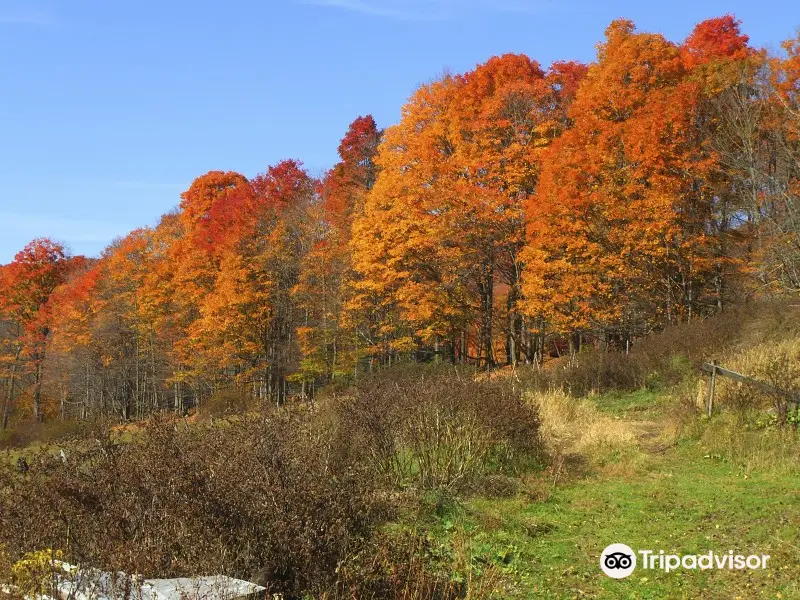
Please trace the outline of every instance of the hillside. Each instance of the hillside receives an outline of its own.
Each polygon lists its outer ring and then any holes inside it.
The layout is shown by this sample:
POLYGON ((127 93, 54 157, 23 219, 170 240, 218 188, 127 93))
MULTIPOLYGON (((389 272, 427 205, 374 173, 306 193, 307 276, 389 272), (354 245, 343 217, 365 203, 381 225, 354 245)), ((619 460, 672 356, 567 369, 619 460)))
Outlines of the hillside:
POLYGON ((343 386, 397 362, 450 362, 486 371, 535 365, 582 349, 622 349, 670 326, 688 324, 753 301, 795 295, 800 287, 800 129, 800 39, 787 39, 776 53, 756 47, 734 15, 723 15, 697 23, 683 41, 639 29, 627 18, 609 23, 590 63, 556 60, 547 66, 521 52, 494 56, 458 74, 447 73, 411 92, 396 123, 382 129, 370 114, 354 118, 340 140, 337 163, 316 178, 296 159, 279 160, 256 175, 214 169, 196 177, 154 226, 137 228, 114 241, 97 257, 73 256, 57 239, 35 238, 0 268, 0 429, 6 437, 46 423, 93 420, 138 421, 168 411, 180 417, 222 401, 282 404, 332 385, 343 386))
POLYGON ((293 404, 218 416, 215 421, 156 420, 120 437, 119 432, 13 451, 0 474, 0 539, 12 563, 25 553, 53 547, 72 562, 156 577, 194 576, 218 572, 255 581, 286 597, 433 598, 800 598, 797 535, 800 531, 800 446, 794 409, 779 423, 770 397, 748 386, 719 384, 713 416, 706 418, 697 401, 705 378, 696 365, 713 357, 757 378, 778 374, 786 389, 800 390, 796 366, 800 345, 800 311, 784 303, 755 305, 645 339, 628 354, 585 351, 557 367, 502 372, 492 379, 446 366, 397 365, 349 389, 324 394, 316 404, 293 404), (599 568, 600 553, 612 542, 677 555, 744 553, 770 556, 767 569, 642 569, 619 581, 608 577, 599 568), (25 456, 29 469, 21 474, 16 461, 25 456))
MULTIPOLYGON (((181 78, 181 114, 218 93, 220 113, 186 126, 197 139, 158 131, 207 157, 195 163, 166 159, 153 179, 186 178, 183 185, 116 185, 138 190, 173 189, 174 209, 115 239, 95 256, 75 255, 53 236, 32 239, 0 271, 0 595, 26 599, 54 598, 65 575, 110 582, 125 599, 145 580, 174 590, 176 580, 219 581, 278 600, 545 598, 800 598, 800 435, 800 34, 759 48, 735 15, 705 18, 675 40, 621 18, 609 22, 587 62, 555 59, 547 65, 521 52, 470 59, 461 73, 444 72, 409 92, 397 122, 383 127, 368 113, 351 120, 326 171, 309 168, 258 138, 258 152, 276 159, 257 172, 237 141, 266 123, 288 128, 294 149, 311 119, 288 123, 285 111, 240 115, 230 102, 255 102, 256 72, 234 78, 239 61, 181 78), (250 172, 202 169, 235 162, 250 172), (215 131, 226 143, 208 148, 215 131)), ((390 31, 388 19, 417 35, 427 24, 364 0, 270 3, 270 13, 336 10, 384 20, 384 28, 362 28, 337 40, 355 44, 390 31)), ((26 133, 10 147, 36 164, 25 190, 37 195, 40 171, 52 174, 53 198, 64 209, 91 216, 100 209, 61 200, 67 167, 39 150, 59 145, 26 133)), ((174 40, 191 33, 195 43, 180 50, 191 61, 253 21, 214 17, 211 37, 190 24, 206 10, 175 10, 174 40)), ((161 93, 114 69, 102 94, 82 85, 82 112, 125 114, 104 99, 117 79, 161 107, 161 93)), ((516 15, 507 2, 474 2, 475 12, 443 0, 421 12, 516 15)), ((326 73, 327 88, 315 87, 307 117, 334 106, 334 84, 349 80, 326 73)), ((283 49, 257 65, 277 77, 298 55, 283 49)), ((64 231, 73 221, 44 213, 33 224, 64 231)), ((18 71, 50 84, 21 54, 18 71)), ((319 37, 286 33, 306 53, 319 37)), ((30 18, 0 15, 0 27, 31 25, 30 18)), ((115 166, 95 156, 74 173, 115 166)), ((352 57, 376 59, 381 48, 362 46, 352 57)), ((260 33, 237 40, 257 45, 278 38, 260 33)), ((567 32, 539 26, 533 40, 567 32)), ((37 117, 26 129, 56 132, 37 117)), ((396 74, 378 61, 366 74, 396 74)), ((296 83, 310 81, 305 68, 292 69, 296 83)), ((60 92, 36 98, 61 107, 60 92)), ((502 27, 503 48, 517 41, 502 27)), ((146 27, 164 26, 147 11, 146 27)), ((139 159, 157 155, 137 146, 139 159)))

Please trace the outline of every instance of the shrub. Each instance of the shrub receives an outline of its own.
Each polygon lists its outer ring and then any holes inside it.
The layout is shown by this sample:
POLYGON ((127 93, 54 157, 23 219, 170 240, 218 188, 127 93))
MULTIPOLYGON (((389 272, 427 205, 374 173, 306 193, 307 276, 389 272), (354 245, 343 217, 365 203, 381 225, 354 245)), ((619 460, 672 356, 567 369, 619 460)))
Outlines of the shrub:
POLYGON ((24 598, 39 597, 46 594, 53 594, 56 588, 56 571, 55 562, 63 558, 63 552, 46 549, 25 554, 21 559, 11 566, 10 573, 10 583, 16 588, 16 592, 24 598))
POLYGON ((416 531, 387 529, 378 533, 372 543, 342 569, 342 579, 337 594, 337 598, 363 598, 409 600, 451 600, 468 597, 468 591, 463 583, 454 581, 449 572, 451 565, 440 553, 435 540, 416 531))
POLYGON ((49 547, 62 549, 72 562, 157 577, 193 575, 199 573, 225 573, 249 579, 258 576, 275 592, 284 593, 287 598, 326 591, 335 585, 337 566, 366 541, 377 512, 357 466, 348 470, 331 463, 310 421, 295 411, 285 411, 223 427, 180 426, 174 421, 158 420, 146 426, 129 444, 115 444, 107 437, 71 451, 66 462, 46 448, 29 458, 30 470, 22 475, 10 464, 0 468, 0 540, 19 558, 22 553, 49 547))
POLYGON ((431 366, 421 369, 394 369, 360 382, 352 396, 338 399, 336 409, 342 425, 340 443, 351 462, 367 462, 372 470, 394 485, 414 485, 422 489, 467 484, 477 476, 490 472, 512 472, 539 455, 538 417, 534 408, 524 400, 520 391, 510 381, 474 381, 474 371, 431 366))
POLYGON ((107 424, 101 421, 71 421, 54 420, 41 423, 22 421, 15 424, 13 428, 0 433, 0 448, 20 448, 34 444, 45 444, 78 440, 96 436, 106 428, 107 424))
POLYGON ((570 359, 561 368, 555 369, 549 386, 563 389, 576 396, 582 396, 594 392, 600 393, 613 389, 633 390, 644 386, 645 374, 640 362, 630 355, 617 351, 588 350, 570 359))
POLYGON ((234 415, 240 415, 246 412, 253 403, 248 394, 236 389, 225 389, 217 392, 204 402, 200 408, 200 414, 203 418, 210 417, 222 417, 234 415))

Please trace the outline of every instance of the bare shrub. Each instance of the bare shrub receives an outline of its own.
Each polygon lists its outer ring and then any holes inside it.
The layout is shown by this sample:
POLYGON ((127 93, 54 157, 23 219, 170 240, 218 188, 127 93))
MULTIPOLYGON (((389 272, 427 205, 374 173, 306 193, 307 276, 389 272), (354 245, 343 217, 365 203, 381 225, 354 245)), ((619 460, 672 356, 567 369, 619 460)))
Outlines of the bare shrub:
POLYGON ((468 591, 463 583, 453 582, 447 571, 450 565, 439 564, 433 540, 414 531, 402 530, 398 531, 381 531, 375 538, 373 542, 357 555, 343 569, 341 582, 335 598, 355 598, 411 600, 451 600, 468 597, 468 591))
POLYGON ((235 388, 219 390, 207 400, 202 403, 200 414, 203 418, 212 417, 221 417, 244 414, 252 406, 253 402, 248 394, 235 388))
POLYGON ((644 386, 645 378, 645 373, 640 363, 630 356, 618 351, 589 350, 570 358, 561 366, 550 372, 548 379, 548 387, 563 389, 574 395, 581 396, 596 392, 602 392, 612 389, 637 389, 644 386))
POLYGON ((471 371, 442 367, 429 367, 424 369, 395 369, 360 383, 352 397, 338 399, 337 410, 342 423, 340 442, 353 461, 366 461, 374 471, 394 485, 414 485, 422 489, 451 486, 464 483, 486 472, 512 472, 526 461, 537 457, 540 450, 536 410, 523 399, 520 391, 507 381, 475 381, 471 371))
POLYGON ((357 467, 343 470, 326 460, 326 449, 313 447, 309 422, 291 410, 225 427, 181 426, 173 420, 159 420, 146 426, 129 444, 117 444, 107 436, 69 451, 66 460, 46 448, 27 460, 32 468, 22 475, 10 464, 0 468, 0 540, 17 558, 25 552, 43 548, 60 548, 71 561, 103 568, 162 577, 221 572, 250 579, 256 575, 273 590, 289 597, 325 591, 335 584, 337 566, 367 538, 376 513, 357 467))
POLYGON ((103 421, 72 421, 50 420, 42 423, 30 421, 21 421, 15 424, 13 428, 0 433, 0 448, 20 448, 35 444, 45 444, 59 442, 65 442, 90 437, 105 429, 106 425, 103 421))
POLYGON ((191 423, 171 416, 157 417, 122 436, 108 431, 67 443, 45 445, 22 453, 27 468, 22 470, 9 453, 0 460, 0 541, 14 562, 28 552, 49 548, 62 552, 68 562, 151 577, 171 577, 221 573, 254 581, 287 598, 462 598, 469 590, 453 580, 447 563, 436 564, 423 539, 388 536, 383 525, 394 517, 399 503, 411 508, 420 501, 416 487, 478 492, 483 485, 500 494, 514 494, 514 486, 500 478, 516 473, 541 455, 538 414, 511 381, 473 381, 474 372, 425 368, 390 370, 360 383, 348 397, 332 396, 313 405, 299 404, 234 418, 191 423))

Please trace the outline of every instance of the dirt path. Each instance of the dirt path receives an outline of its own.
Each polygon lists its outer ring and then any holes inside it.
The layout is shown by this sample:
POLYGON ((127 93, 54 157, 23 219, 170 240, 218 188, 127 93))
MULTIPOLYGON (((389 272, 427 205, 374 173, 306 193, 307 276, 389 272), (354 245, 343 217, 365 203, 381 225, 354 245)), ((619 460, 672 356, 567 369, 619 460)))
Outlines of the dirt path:
POLYGON ((626 421, 636 436, 641 449, 648 454, 659 454, 665 452, 677 445, 677 432, 671 427, 660 421, 654 420, 639 420, 635 421, 626 421))

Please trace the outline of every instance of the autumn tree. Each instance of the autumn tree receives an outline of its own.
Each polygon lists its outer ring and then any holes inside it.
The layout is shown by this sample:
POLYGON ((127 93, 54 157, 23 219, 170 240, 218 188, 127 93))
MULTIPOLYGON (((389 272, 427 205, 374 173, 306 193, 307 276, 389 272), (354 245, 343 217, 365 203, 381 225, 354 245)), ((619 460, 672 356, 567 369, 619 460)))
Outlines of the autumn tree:
MULTIPOLYGON (((731 228, 714 229, 710 226, 718 215, 718 194, 726 183, 718 181, 718 161, 701 129, 704 83, 691 69, 707 60, 715 47, 706 34, 719 29, 705 23, 683 51, 659 35, 636 33, 630 21, 616 21, 608 28, 606 42, 599 47, 598 62, 592 65, 569 111, 574 124, 549 150, 537 193, 528 200, 528 241, 525 282, 527 313, 544 318, 555 330, 567 333, 598 330, 613 335, 639 334, 666 323, 690 320, 693 316, 719 304, 720 286, 714 284, 724 258, 719 251, 721 239, 731 228)), ((723 35, 722 51, 740 52, 740 44, 723 35)))
POLYGON ((776 100, 777 114, 773 122, 773 138, 781 142, 776 146, 774 166, 770 172, 776 182, 765 196, 762 206, 768 219, 768 233, 771 242, 767 244, 768 253, 765 270, 770 274, 769 280, 778 282, 783 289, 795 292, 800 291, 800 33, 796 38, 784 41, 785 58, 774 61, 774 83, 776 90, 776 100))
POLYGON ((90 414, 93 361, 98 345, 93 330, 98 309, 97 291, 102 271, 101 264, 94 262, 74 270, 64 283, 54 290, 48 300, 50 315, 50 332, 47 357, 44 363, 46 379, 52 394, 59 399, 61 419, 66 418, 70 412, 75 416, 85 418, 90 414), (69 411, 68 406, 81 406, 79 411, 69 411))
POLYGON ((199 339, 192 334, 192 328, 201 316, 201 306, 206 296, 213 291, 219 272, 224 249, 241 229, 240 222, 247 218, 247 202, 251 194, 250 183, 243 175, 233 172, 211 171, 194 180, 188 190, 182 193, 177 219, 172 225, 178 229, 167 245, 159 262, 160 281, 152 282, 157 286, 163 327, 172 334, 174 372, 172 380, 175 410, 181 413, 186 386, 193 387, 195 395, 203 392, 202 388, 213 387, 219 368, 217 363, 207 361, 208 355, 198 347, 199 339), (231 207, 242 207, 237 211, 231 207))
POLYGON ((286 394, 286 378, 298 365, 295 334, 297 313, 291 292, 298 282, 301 262, 307 247, 302 226, 308 204, 313 196, 313 184, 298 161, 287 160, 270 167, 265 174, 256 177, 239 193, 220 198, 212 211, 209 226, 223 219, 230 219, 231 226, 220 228, 224 235, 215 240, 213 252, 218 265, 214 280, 198 304, 198 318, 188 328, 188 340, 197 356, 218 371, 232 367, 240 381, 249 382, 254 396, 282 402, 286 394))
POLYGON ((73 273, 52 295, 48 304, 51 312, 51 328, 48 358, 50 392, 59 397, 63 412, 70 406, 72 414, 85 418, 113 414, 122 420, 141 418, 160 405, 149 394, 155 386, 150 368, 155 359, 155 349, 148 345, 151 341, 140 301, 146 274, 154 268, 150 258, 153 230, 138 229, 112 243, 100 259, 73 273))
POLYGON ((800 176, 800 107, 797 90, 800 86, 800 41, 793 39, 783 43, 784 55, 770 58, 764 52, 752 53, 748 60, 740 61, 742 67, 728 77, 732 82, 719 96, 715 107, 720 123, 713 142, 721 157, 726 172, 733 182, 734 198, 737 210, 746 217, 755 239, 752 269, 758 285, 755 292, 797 292, 800 288, 800 205, 798 201, 798 183, 800 176))
POLYGON ((350 249, 353 219, 362 212, 366 194, 373 186, 377 175, 375 159, 381 135, 373 118, 369 115, 352 121, 338 148, 340 160, 317 184, 317 201, 310 205, 306 223, 308 230, 305 235, 309 245, 302 262, 299 281, 293 292, 301 314, 297 334, 303 354, 301 365, 303 380, 320 378, 323 382, 354 371, 359 357, 358 348, 364 346, 363 340, 373 336, 369 315, 354 311, 347 315, 344 309, 352 296, 352 284, 355 280, 350 249))
MULTIPOLYGON (((482 305, 483 356, 492 363, 492 329, 495 311, 493 306, 494 290, 498 281, 505 290, 504 332, 506 362, 516 364, 523 349, 527 360, 537 350, 527 332, 529 328, 519 310, 522 295, 520 285, 523 265, 520 254, 524 245, 524 202, 536 189, 544 152, 562 133, 569 124, 567 110, 587 69, 579 63, 556 62, 544 73, 535 62, 523 56, 507 55, 489 61, 463 77, 463 87, 459 95, 456 126, 461 133, 456 153, 459 162, 465 166, 459 178, 480 191, 482 197, 476 204, 482 209, 480 233, 475 245, 487 252, 482 258, 489 276, 479 287, 484 298, 482 305)), ((471 221, 456 224, 457 229, 469 231, 472 227, 471 221)))
MULTIPOLYGON (((0 417, 0 426, 3 430, 7 428, 17 390, 17 384, 19 376, 19 366, 23 345, 21 341, 23 333, 22 323, 15 318, 9 302, 3 300, 3 305, 0 309, 0 364, 5 385, 3 392, 3 408, 0 417)), ((0 269, 0 288, 4 297, 11 288, 12 283, 10 265, 2 265, 0 269)))
POLYGON ((496 57, 464 76, 449 76, 419 89, 404 108, 402 123, 387 130, 377 161, 381 171, 360 217, 354 224, 353 250, 355 267, 362 275, 357 300, 377 298, 384 315, 393 315, 382 328, 396 347, 407 350, 423 344, 430 346, 447 345, 451 357, 468 358, 471 347, 476 352, 470 357, 490 369, 496 363, 495 336, 498 294, 505 296, 505 317, 500 327, 506 339, 506 362, 516 362, 522 345, 524 328, 517 308, 521 263, 519 254, 524 242, 523 200, 536 188, 542 152, 567 124, 562 112, 584 71, 579 65, 558 63, 546 74, 535 61, 519 54, 496 57))
POLYGON ((45 356, 46 342, 49 331, 49 312, 46 307, 49 296, 64 279, 70 263, 62 245, 42 237, 31 242, 15 256, 14 260, 2 270, 2 284, 3 292, 0 296, 0 315, 10 330, 9 341, 3 362, 6 381, 6 392, 2 418, 3 429, 7 426, 20 378, 20 367, 33 378, 32 391, 32 415, 35 421, 40 422, 43 416, 41 403, 42 367, 45 356))

